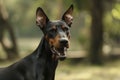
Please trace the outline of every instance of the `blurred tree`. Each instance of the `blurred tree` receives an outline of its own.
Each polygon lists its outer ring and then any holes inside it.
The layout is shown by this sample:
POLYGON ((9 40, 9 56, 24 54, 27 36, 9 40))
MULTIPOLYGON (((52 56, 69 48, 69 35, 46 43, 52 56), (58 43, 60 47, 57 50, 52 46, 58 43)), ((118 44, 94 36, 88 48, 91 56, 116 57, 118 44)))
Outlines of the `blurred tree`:
MULTIPOLYGON (((113 29, 117 28, 112 26, 116 26, 111 24, 113 23, 111 21, 110 24, 109 25, 105 23, 108 21, 110 21, 110 20, 105 21, 103 17, 106 13, 109 13, 110 16, 111 12, 112 8, 113 10, 113 5, 117 0, 93 0, 92 1, 86 0, 76 0, 74 1, 78 9, 78 10, 85 11, 83 10, 88 11, 90 11, 91 19, 92 19, 91 26, 91 36, 90 47, 89 58, 91 63, 96 64, 102 64, 103 58, 104 58, 103 55, 102 50, 103 42, 104 38, 103 40, 104 28, 104 23, 106 24, 105 27, 110 30, 112 29, 112 33, 113 33, 113 29), (111 29, 110 27, 111 25, 111 29)), ((119 30, 119 28, 116 29, 119 30)), ((116 39, 119 40, 119 38, 116 39)), ((108 32, 107 34, 109 34, 108 32)))
POLYGON ((103 0, 91 0, 93 1, 85 0, 79 0, 81 1, 76 0, 75 2, 76 6, 77 4, 78 10, 83 10, 90 11, 91 19, 92 19, 91 26, 91 35, 90 39, 91 37, 90 46, 89 58, 91 63, 94 64, 102 64, 103 56, 102 52, 103 40, 103 16, 104 12, 103 5, 104 7, 103 0))
POLYGON ((92 18, 91 29, 91 38, 90 53, 90 59, 91 63, 96 64, 102 64, 103 62, 102 63, 103 59, 102 49, 103 43, 103 17, 104 11, 103 7, 104 9, 103 0, 92 0, 91 3, 92 1, 91 6, 91 10, 90 10, 92 18))
POLYGON ((11 25, 8 20, 8 14, 5 7, 3 3, 3 0, 0 0, 0 42, 3 48, 7 55, 7 59, 12 59, 18 57, 18 50, 16 42, 16 40, 13 29, 11 25), (6 45, 8 44, 4 41, 5 33, 6 29, 8 33, 10 38, 11 45, 9 46, 10 45, 6 45))

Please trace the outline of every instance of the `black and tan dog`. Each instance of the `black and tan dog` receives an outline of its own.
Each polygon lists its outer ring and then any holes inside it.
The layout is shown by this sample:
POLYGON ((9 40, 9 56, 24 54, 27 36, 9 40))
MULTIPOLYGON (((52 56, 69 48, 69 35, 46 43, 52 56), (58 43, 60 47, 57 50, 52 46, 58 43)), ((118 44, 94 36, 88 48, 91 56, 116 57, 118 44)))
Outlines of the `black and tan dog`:
POLYGON ((73 19, 72 15, 73 9, 73 5, 71 5, 68 10, 64 13, 61 20, 54 21, 50 21, 48 17, 46 15, 42 9, 43 8, 38 7, 36 11, 36 22, 37 26, 39 26, 42 31, 43 31, 44 35, 37 49, 30 55, 29 55, 21 60, 12 65, 5 68, 1 68, 0 71, 0 80, 54 80, 55 72, 57 65, 59 60, 64 60, 66 57, 65 53, 69 47, 70 32, 69 27, 70 29, 73 19))

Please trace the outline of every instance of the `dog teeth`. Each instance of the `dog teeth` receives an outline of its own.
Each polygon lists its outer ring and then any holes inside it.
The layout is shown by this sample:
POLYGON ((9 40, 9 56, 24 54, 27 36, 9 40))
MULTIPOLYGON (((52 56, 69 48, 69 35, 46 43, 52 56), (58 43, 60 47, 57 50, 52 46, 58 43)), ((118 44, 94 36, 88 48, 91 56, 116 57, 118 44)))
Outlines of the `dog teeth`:
POLYGON ((64 52, 62 54, 55 49, 55 47, 52 47, 51 51, 55 54, 57 54, 59 56, 64 55, 65 56, 67 52, 67 47, 62 48, 63 51, 64 49, 64 52))
POLYGON ((60 56, 60 54, 55 48, 54 46, 53 48, 54 52, 57 53, 58 56, 60 56))
POLYGON ((64 47, 64 51, 67 51, 67 49, 68 48, 64 47))

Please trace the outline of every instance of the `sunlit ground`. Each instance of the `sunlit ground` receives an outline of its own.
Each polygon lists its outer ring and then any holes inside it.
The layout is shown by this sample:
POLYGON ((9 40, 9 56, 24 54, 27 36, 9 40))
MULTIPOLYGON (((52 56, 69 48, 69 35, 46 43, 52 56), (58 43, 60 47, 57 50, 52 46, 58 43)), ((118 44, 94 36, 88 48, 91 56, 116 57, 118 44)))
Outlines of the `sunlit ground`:
POLYGON ((56 80, 120 80, 120 61, 115 62, 108 63, 104 66, 94 66, 88 65, 84 63, 80 63, 76 65, 74 64, 69 64, 62 62, 60 63, 57 69, 56 78, 56 80))
MULTIPOLYGON (((70 60, 68 59, 62 62, 59 62, 59 64, 56 71, 56 80, 120 80, 120 60, 116 61, 108 62, 103 66, 92 66, 84 62, 81 62, 77 64, 70 63, 70 60)), ((38 45, 40 41, 39 37, 38 39, 34 39, 28 38, 26 39, 18 39, 19 44, 17 45, 19 45, 20 55, 21 59, 24 56, 28 55, 34 50, 35 50, 38 45)), ((7 61, 5 62, 0 62, 0 67, 7 66, 15 62, 13 61, 14 62, 7 61)), ((73 48, 69 49, 72 50, 77 50, 81 47, 79 47, 77 42, 75 41, 77 43, 73 43, 71 44, 73 48)), ((0 51, 0 53, 1 57, 0 55, 1 58, 3 56, 4 58, 4 54, 1 53, 4 51, 0 51)), ((1 48, 0 50, 2 50, 1 48)))

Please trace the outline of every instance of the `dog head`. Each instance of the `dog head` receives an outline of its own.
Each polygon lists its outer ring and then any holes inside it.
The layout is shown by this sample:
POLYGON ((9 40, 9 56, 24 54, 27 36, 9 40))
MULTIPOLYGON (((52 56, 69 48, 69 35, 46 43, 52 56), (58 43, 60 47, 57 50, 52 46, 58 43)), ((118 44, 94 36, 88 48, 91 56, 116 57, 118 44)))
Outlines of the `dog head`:
POLYGON ((49 19, 46 15, 42 8, 38 7, 36 11, 36 21, 37 27, 38 25, 43 32, 45 37, 45 38, 48 42, 51 50, 54 55, 57 59, 64 60, 66 57, 65 52, 66 54, 66 52, 69 47, 70 32, 70 28, 73 21, 73 15, 72 17, 73 9, 73 5, 71 5, 68 9, 63 15, 61 19, 61 20, 52 21, 50 20, 49 19))

